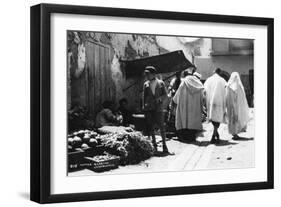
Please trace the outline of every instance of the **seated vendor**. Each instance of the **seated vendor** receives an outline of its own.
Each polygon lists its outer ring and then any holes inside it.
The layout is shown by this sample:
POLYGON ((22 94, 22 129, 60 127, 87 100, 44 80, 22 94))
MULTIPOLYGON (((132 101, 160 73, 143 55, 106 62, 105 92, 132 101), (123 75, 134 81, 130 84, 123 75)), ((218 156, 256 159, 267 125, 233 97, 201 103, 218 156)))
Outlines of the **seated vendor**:
POLYGON ((125 126, 130 126, 128 125, 132 124, 132 114, 130 110, 128 108, 128 100, 125 98, 124 98, 119 101, 119 105, 118 112, 120 112, 123 118, 123 122, 122 125, 125 126))
POLYGON ((103 109, 97 114, 96 119, 96 127, 101 128, 99 127, 108 126, 117 126, 121 123, 122 119, 122 116, 116 116, 113 112, 113 102, 109 101, 106 101, 102 103, 103 109))

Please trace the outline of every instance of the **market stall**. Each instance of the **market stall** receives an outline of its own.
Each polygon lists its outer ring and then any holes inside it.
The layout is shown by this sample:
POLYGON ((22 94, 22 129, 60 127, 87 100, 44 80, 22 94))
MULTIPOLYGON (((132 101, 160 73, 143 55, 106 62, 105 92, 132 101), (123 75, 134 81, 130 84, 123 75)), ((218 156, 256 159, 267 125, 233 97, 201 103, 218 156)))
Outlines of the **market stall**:
POLYGON ((95 130, 79 130, 68 135, 68 166, 69 172, 78 170, 87 169, 97 172, 102 172, 116 168, 120 165, 137 164, 149 158, 153 155, 153 148, 149 139, 140 132, 132 130, 131 128, 118 126, 120 127, 105 127, 95 130))

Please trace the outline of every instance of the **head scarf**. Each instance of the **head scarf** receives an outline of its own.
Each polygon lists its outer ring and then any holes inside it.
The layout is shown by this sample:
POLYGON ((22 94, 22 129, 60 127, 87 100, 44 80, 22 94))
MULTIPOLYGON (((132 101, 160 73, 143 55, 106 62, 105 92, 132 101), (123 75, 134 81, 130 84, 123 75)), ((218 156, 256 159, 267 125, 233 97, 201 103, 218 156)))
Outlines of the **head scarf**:
POLYGON ((192 74, 200 80, 202 76, 200 73, 196 72, 195 72, 192 74))
POLYGON ((243 93, 245 96, 244 88, 239 75, 238 72, 233 72, 231 75, 229 80, 227 84, 227 87, 233 91, 236 92, 240 89, 243 93))

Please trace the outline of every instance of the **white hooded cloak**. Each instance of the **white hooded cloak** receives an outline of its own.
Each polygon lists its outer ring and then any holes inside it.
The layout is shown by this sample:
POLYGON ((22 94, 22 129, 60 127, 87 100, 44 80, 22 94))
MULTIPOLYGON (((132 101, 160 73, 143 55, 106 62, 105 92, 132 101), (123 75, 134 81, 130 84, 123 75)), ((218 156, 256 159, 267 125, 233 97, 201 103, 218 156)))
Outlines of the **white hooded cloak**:
POLYGON ((243 129, 245 129, 249 120, 249 109, 244 89, 239 75, 237 72, 233 72, 227 84, 226 91, 226 97, 227 117, 229 133, 233 135, 240 133, 243 129))
POLYGON ((206 98, 206 104, 208 120, 216 122, 223 123, 225 122, 225 117, 226 109, 225 96, 226 94, 225 87, 227 83, 223 78, 216 73, 207 79, 204 85, 206 98))
POLYGON ((203 89, 204 89, 203 85, 198 78, 195 77, 190 75, 182 79, 182 81, 174 97, 173 96, 173 100, 176 104, 176 112, 175 125, 177 130, 184 129, 191 129, 202 130, 202 121, 201 119, 203 95, 203 89))

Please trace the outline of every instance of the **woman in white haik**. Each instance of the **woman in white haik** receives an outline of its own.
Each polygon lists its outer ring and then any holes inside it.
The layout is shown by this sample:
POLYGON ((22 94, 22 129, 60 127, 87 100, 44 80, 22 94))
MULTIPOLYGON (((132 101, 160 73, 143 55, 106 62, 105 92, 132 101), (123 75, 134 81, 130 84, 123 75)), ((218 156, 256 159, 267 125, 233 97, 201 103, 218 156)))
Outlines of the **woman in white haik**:
POLYGON ((233 135, 233 139, 237 139, 239 138, 238 133, 243 132, 241 131, 246 130, 247 124, 249 120, 249 109, 244 89, 239 75, 237 72, 233 72, 231 75, 226 87, 226 101, 227 115, 228 127, 229 133, 233 135))

